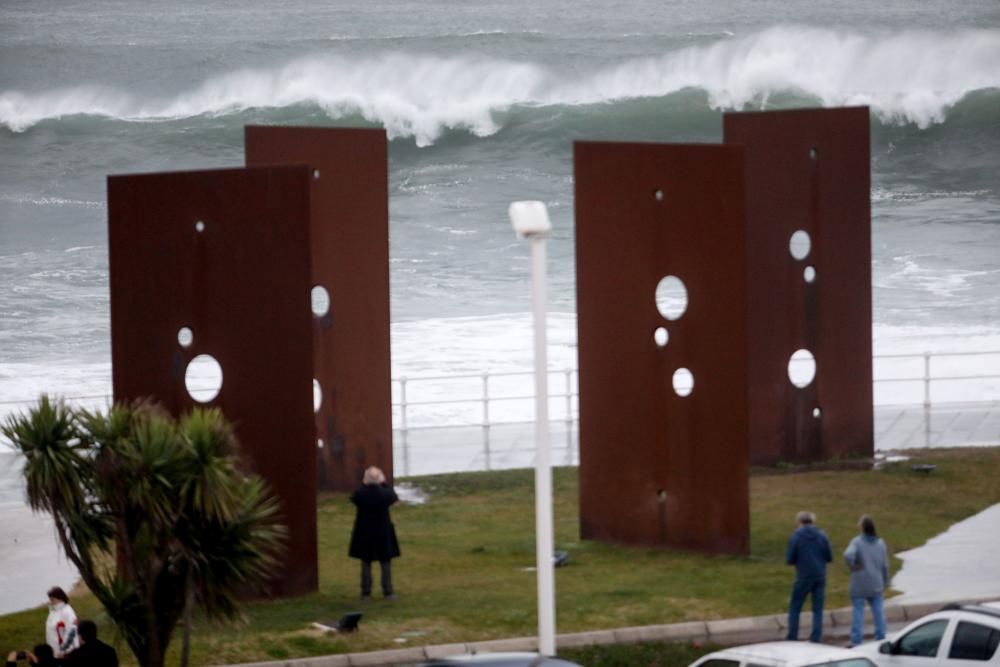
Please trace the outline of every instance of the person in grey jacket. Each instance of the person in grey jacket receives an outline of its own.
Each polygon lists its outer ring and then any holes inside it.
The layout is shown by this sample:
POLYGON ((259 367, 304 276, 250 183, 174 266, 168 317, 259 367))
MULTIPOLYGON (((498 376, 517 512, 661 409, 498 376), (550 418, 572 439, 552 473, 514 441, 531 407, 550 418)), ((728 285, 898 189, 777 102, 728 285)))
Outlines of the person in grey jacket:
POLYGON ((883 596, 889 581, 887 548, 883 540, 878 537, 873 519, 866 515, 861 517, 859 524, 862 532, 852 540, 844 552, 844 559, 851 571, 849 589, 853 609, 851 631, 851 647, 860 644, 862 640, 864 605, 866 600, 871 608, 875 626, 875 640, 885 639, 886 628, 883 606, 883 596))

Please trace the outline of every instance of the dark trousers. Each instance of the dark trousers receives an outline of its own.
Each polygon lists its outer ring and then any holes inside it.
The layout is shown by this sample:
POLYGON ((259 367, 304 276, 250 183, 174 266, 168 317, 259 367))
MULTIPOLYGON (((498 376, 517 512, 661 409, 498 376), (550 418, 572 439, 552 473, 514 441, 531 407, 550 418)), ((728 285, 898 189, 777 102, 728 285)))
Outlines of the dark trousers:
MULTIPOLYGON (((362 596, 370 596, 372 587, 372 561, 367 561, 361 560, 361 592, 362 596)), ((391 560, 380 561, 381 581, 382 591, 384 596, 388 596, 393 594, 393 589, 391 575, 391 560)))
POLYGON ((807 595, 811 595, 813 615, 811 632, 809 640, 813 642, 820 642, 822 635, 822 620, 825 592, 825 577, 798 577, 793 586, 789 608, 787 640, 798 640, 799 618, 807 595))

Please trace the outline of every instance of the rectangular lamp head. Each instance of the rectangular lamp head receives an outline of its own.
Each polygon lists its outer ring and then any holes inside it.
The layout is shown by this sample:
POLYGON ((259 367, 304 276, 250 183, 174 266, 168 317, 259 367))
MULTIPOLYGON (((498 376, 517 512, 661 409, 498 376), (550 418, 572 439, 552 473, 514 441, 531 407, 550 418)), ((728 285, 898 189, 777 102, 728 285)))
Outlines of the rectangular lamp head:
POLYGON ((540 201, 517 201, 510 204, 508 213, 513 227, 518 237, 523 238, 545 236, 550 232, 551 226, 546 205, 540 201))

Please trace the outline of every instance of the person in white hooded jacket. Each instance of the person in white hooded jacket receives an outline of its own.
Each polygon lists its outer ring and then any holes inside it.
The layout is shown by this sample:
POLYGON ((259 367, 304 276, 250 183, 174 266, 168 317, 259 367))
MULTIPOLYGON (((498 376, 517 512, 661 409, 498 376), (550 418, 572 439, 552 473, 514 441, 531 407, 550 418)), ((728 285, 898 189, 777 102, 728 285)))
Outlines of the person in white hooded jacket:
POLYGON ((46 643, 52 647, 55 657, 60 659, 66 654, 79 647, 79 639, 77 633, 77 615, 69 603, 69 598, 63 589, 59 587, 52 587, 47 593, 49 600, 49 612, 46 623, 46 643))

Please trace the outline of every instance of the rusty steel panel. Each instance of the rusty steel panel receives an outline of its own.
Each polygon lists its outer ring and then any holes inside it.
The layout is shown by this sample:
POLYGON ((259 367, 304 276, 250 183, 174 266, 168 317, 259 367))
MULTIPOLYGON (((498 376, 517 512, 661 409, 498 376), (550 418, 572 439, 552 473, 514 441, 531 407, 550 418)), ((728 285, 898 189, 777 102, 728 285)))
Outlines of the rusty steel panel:
POLYGON ((746 270, 744 247, 743 155, 741 147, 579 142, 574 152, 580 416, 580 508, 582 537, 629 544, 665 546, 717 553, 746 554, 749 550, 749 482, 747 429, 746 270), (679 278, 687 290, 687 311, 670 321, 657 308, 656 287, 666 275, 679 278), (683 368, 693 373, 694 385, 690 395, 680 397, 673 387, 674 372, 683 368), (664 346, 655 340, 660 327, 669 335, 664 346))
POLYGON ((312 345, 310 325, 309 170, 305 165, 108 177, 110 284, 113 388, 116 402, 152 396, 176 416, 199 404, 187 392, 185 376, 190 362, 200 355, 211 355, 222 368, 222 389, 207 405, 218 406, 234 426, 249 466, 265 478, 279 499, 290 534, 284 568, 270 590, 275 595, 294 595, 317 590, 316 482, 315 431, 311 409, 312 345), (190 341, 179 335, 182 329, 191 331, 190 341))
POLYGON ((393 468, 390 366, 387 145, 385 130, 287 127, 247 127, 245 137, 247 165, 306 164, 312 169, 311 198, 312 284, 327 290, 331 309, 322 317, 313 315, 314 377, 321 389, 322 402, 316 416, 319 487, 325 490, 350 491, 359 484, 366 466, 379 465, 391 479, 393 468))
POLYGON ((869 111, 865 107, 724 114, 724 142, 744 146, 746 162, 748 264, 751 461, 755 465, 784 462, 810 462, 849 457, 873 456, 870 177, 869 111), (815 379, 800 389, 789 380, 788 366, 791 355, 801 348, 809 351, 815 360, 815 379), (790 237, 800 229, 810 236, 809 253, 797 260, 790 253, 790 237))

